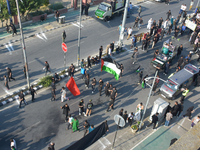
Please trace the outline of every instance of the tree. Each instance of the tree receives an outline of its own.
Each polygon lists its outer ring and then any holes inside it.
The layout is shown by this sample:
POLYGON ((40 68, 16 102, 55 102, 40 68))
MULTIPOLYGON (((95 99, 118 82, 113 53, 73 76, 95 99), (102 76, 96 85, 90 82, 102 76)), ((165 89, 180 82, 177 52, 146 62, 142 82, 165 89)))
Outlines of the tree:
POLYGON ((3 25, 3 23, 4 21, 9 19, 9 15, 6 2, 4 1, 0 1, 1 10, 0 15, 0 19, 2 23, 2 27, 3 25))
MULTIPOLYGON (((41 6, 44 4, 45 0, 23 0, 23 4, 20 0, 19 3, 19 8, 22 15, 23 17, 25 14, 26 13, 27 14, 31 11, 37 10, 41 6)), ((26 15, 25 19, 27 19, 27 15, 26 15)))

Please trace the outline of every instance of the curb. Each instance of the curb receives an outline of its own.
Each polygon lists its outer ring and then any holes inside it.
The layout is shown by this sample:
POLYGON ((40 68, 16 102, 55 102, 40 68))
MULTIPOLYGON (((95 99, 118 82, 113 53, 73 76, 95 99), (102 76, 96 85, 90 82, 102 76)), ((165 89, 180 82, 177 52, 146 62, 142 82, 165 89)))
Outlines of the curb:
MULTIPOLYGON (((25 36, 24 39, 29 39, 27 38, 36 37, 34 36, 38 35, 42 33, 45 33, 51 31, 52 31, 59 28, 71 25, 73 22, 68 22, 70 23, 61 24, 60 26, 52 28, 52 29, 45 30, 45 31, 32 34, 28 36, 25 36)), ((21 40, 21 38, 18 38, 20 39, 9 41, 11 42, 1 44, 0 47, 5 47, 3 46, 10 44, 8 43, 13 43, 17 42, 21 40)), ((85 18, 80 21, 84 21, 95 17, 92 16, 89 16, 85 18)), ((75 23, 77 22, 76 20, 75 23)))
MULTIPOLYGON (((24 91, 23 93, 26 97, 29 93, 30 95, 30 92, 27 86, 26 86, 22 88, 16 91, 15 91, 9 95, 4 96, 6 97, 0 98, 1 103, 0 101, 0 107, 5 105, 16 100, 19 104, 19 98, 18 94, 22 91, 24 91)), ((43 88, 43 85, 38 85, 36 84, 38 84, 39 81, 38 80, 33 83, 29 85, 31 86, 37 85, 33 88, 36 92, 37 91, 43 88)), ((60 83, 62 80, 63 79, 69 77, 68 74, 68 69, 65 69, 66 73, 64 75, 60 75, 60 79, 62 79, 57 83, 56 84, 60 83)), ((81 69, 81 67, 75 67, 75 73, 79 72, 81 69)), ((123 50, 127 51, 127 48, 125 47, 123 47, 123 50)), ((102 58, 106 57, 105 56, 103 56, 107 54, 105 53, 102 54, 103 57, 102 58)), ((115 55, 118 53, 114 52, 112 53, 115 55)), ((60 71, 58 72, 56 73, 58 74, 62 72, 60 71)), ((87 63, 87 61, 84 62, 87 63)))

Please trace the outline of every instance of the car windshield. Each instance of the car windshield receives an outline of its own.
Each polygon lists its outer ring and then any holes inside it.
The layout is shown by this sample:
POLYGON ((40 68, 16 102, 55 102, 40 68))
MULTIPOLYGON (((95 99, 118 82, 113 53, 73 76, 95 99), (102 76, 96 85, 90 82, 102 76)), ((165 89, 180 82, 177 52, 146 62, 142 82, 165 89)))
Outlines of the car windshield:
POLYGON ((178 85, 172 81, 170 80, 169 79, 166 83, 165 82, 166 86, 175 91, 178 90, 178 85))
POLYGON ((105 11, 103 12, 107 11, 108 7, 106 5, 102 4, 100 4, 98 8, 100 10, 105 11))
POLYGON ((159 54, 158 53, 157 58, 163 61, 167 61, 167 56, 163 54, 159 54))

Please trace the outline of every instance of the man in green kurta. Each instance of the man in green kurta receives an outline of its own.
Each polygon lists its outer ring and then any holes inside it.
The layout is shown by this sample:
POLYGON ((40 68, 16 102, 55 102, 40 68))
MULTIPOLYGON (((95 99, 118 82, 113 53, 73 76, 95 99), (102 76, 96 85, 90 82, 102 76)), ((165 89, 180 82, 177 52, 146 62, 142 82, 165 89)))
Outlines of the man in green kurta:
POLYGON ((78 130, 79 132, 78 125, 79 127, 79 122, 76 117, 72 120, 72 126, 73 132, 77 131, 78 130))

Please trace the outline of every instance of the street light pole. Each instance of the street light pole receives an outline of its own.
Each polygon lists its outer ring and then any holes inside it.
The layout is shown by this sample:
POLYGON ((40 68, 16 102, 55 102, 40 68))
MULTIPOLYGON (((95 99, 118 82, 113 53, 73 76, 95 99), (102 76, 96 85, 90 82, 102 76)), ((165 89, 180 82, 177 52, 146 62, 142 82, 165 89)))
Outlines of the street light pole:
POLYGON ((156 71, 155 75, 152 86, 149 93, 147 101, 145 107, 144 112, 141 119, 139 127, 139 131, 141 128, 142 124, 146 111, 148 105, 151 95, 154 84, 157 77, 157 75, 158 71, 156 71))
POLYGON ((29 89, 30 87, 29 75, 28 66, 26 53, 26 49, 24 40, 23 31, 21 23, 20 13, 19 9, 18 0, 16 0, 17 11, 18 13, 18 18, 20 29, 22 44, 22 49, 24 57, 25 69, 26 71, 27 83, 29 89))
POLYGON ((119 38, 119 42, 118 45, 120 48, 123 44, 124 32, 124 30, 126 21, 128 9, 129 1, 131 0, 126 0, 125 8, 125 12, 124 12, 122 26, 119 38))
POLYGON ((82 0, 80 0, 80 11, 79 24, 79 28, 78 41, 78 48, 77 61, 78 67, 80 63, 80 44, 81 30, 81 18, 82 4, 82 0))

